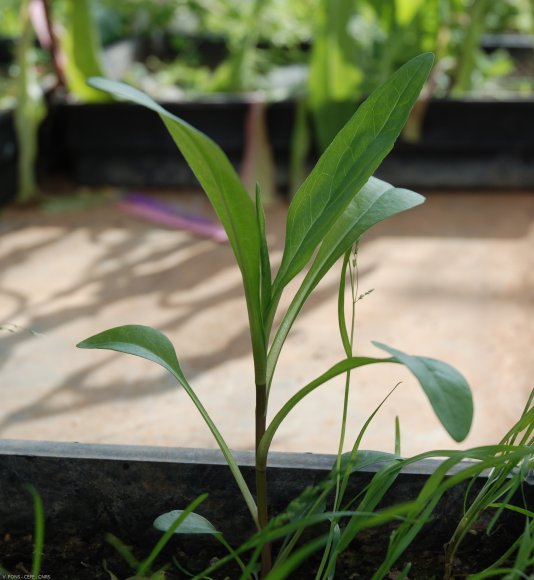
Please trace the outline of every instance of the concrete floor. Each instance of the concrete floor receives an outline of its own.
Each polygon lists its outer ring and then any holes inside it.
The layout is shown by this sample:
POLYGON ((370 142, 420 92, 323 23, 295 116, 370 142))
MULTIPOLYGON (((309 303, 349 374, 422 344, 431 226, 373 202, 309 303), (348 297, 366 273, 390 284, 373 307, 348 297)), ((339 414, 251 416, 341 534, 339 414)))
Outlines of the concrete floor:
MULTIPOLYGON (((135 323, 152 325, 167 333, 174 343, 185 372, 233 449, 253 447, 254 388, 241 281, 228 246, 130 218, 111 203, 55 213, 41 209, 5 211, 0 220, 0 325, 9 325, 0 332, 0 437, 65 441, 214 447, 213 439, 186 395, 161 368, 145 361, 110 352, 78 350, 73 345, 90 335, 116 325, 135 323)), ((375 290, 357 305, 356 353, 381 356, 370 341, 377 340, 411 353, 440 358, 456 366, 466 376, 474 392, 475 421, 464 447, 496 442, 519 416, 534 382, 534 193, 431 193, 425 205, 377 226, 362 242, 359 255, 360 291, 375 290)), ((403 382, 370 426, 362 447, 393 450, 395 414, 400 416, 404 455, 435 448, 456 447, 437 422, 424 395, 410 374, 396 364, 365 368, 354 373, 349 416, 349 446, 367 416, 398 381, 403 382)), ((272 390, 271 411, 278 409, 297 389, 344 357, 337 329, 337 290, 339 271, 337 266, 311 297, 287 342, 272 390)), ((343 379, 320 387, 289 416, 273 445, 276 450, 336 452, 343 396, 343 379)), ((275 262, 280 261, 286 208, 280 203, 268 210, 268 232, 275 262)), ((165 199, 209 214, 206 200, 197 192, 166 194, 165 199)))

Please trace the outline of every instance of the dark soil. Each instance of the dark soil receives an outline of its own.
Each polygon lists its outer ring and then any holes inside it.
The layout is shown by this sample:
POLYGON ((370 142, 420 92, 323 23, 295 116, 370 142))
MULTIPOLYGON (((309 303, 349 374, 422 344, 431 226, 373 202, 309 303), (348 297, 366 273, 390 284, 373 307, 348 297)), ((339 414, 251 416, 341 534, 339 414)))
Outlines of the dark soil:
MULTIPOLYGON (((106 568, 120 580, 124 580, 135 575, 133 571, 114 547, 110 545, 103 534, 95 537, 71 536, 67 538, 47 538, 43 555, 41 573, 49 576, 51 580, 110 580, 110 575, 106 568)), ((500 525, 490 537, 481 529, 475 528, 462 544, 454 563, 454 579, 464 578, 491 565, 517 537, 509 526, 500 525)), ((444 538, 435 532, 435 523, 431 522, 425 531, 403 557, 390 571, 387 577, 394 580, 409 561, 413 564, 408 578, 415 580, 443 579, 444 561, 444 538)), ((367 579, 371 577, 382 561, 390 530, 376 529, 360 534, 350 550, 340 556, 335 578, 346 579, 367 579)), ((218 542, 211 538, 198 540, 175 538, 156 561, 155 569, 168 565, 165 577, 170 580, 188 578, 185 574, 177 570, 172 562, 173 556, 185 568, 192 573, 198 573, 225 553, 218 542)), ((6 534, 0 541, 0 563, 12 574, 31 574, 33 539, 31 535, 6 534)), ((140 560, 146 557, 159 538, 159 533, 149 530, 131 546, 133 554, 140 560)), ((321 554, 317 553, 289 577, 293 580, 309 580, 317 568, 321 554)), ((240 577, 236 567, 225 567, 222 572, 210 575, 213 579, 231 579, 240 577)))
MULTIPOLYGON (((155 517, 178 506, 190 505, 200 484, 208 495, 198 512, 206 516, 234 548, 244 543, 253 532, 254 527, 244 502, 237 496, 230 472, 214 452, 198 450, 173 450, 94 446, 91 453, 98 457, 86 457, 88 446, 57 444, 55 450, 56 456, 38 456, 39 445, 32 447, 34 455, 0 454, 0 565, 13 574, 30 574, 32 563, 34 516, 28 491, 20 482, 30 482, 40 493, 45 512, 45 542, 41 572, 52 580, 126 579, 134 576, 134 570, 105 538, 111 532, 129 547, 137 560, 145 560, 162 535, 151 526, 155 517)), ((394 580, 411 562, 410 580, 442 579, 444 575, 444 550, 464 512, 464 502, 475 497, 484 481, 481 477, 467 490, 465 485, 452 487, 442 496, 433 513, 411 545, 387 573, 387 580, 394 580)), ((324 489, 325 465, 330 465, 331 457, 284 454, 273 454, 270 470, 270 514, 282 514, 279 524, 298 518, 304 504, 324 489)), ((524 531, 525 517, 512 511, 504 511, 488 536, 486 531, 494 513, 488 509, 471 529, 458 550, 454 564, 454 579, 458 580, 492 565, 524 531)), ((370 579, 383 562, 391 535, 401 523, 363 530, 337 560, 336 579, 370 579)), ((188 577, 174 567, 173 557, 186 569, 197 575, 226 551, 214 536, 205 535, 173 536, 155 562, 154 569, 168 565, 168 580, 188 577)), ((384 497, 378 510, 416 498, 436 464, 418 465, 402 473, 384 497)), ((288 577, 292 580, 310 580, 319 566, 322 553, 316 552, 288 577)), ((347 497, 357 498, 373 476, 373 470, 353 473, 347 485, 347 497)), ((245 481, 252 487, 254 474, 250 454, 241 453, 238 458, 245 481)), ((300 541, 304 544, 327 533, 328 523, 306 529, 300 541)), ((519 497, 510 498, 512 504, 533 506, 532 486, 524 486, 519 497)), ((235 565, 209 576, 215 580, 240 578, 240 572, 235 565)))

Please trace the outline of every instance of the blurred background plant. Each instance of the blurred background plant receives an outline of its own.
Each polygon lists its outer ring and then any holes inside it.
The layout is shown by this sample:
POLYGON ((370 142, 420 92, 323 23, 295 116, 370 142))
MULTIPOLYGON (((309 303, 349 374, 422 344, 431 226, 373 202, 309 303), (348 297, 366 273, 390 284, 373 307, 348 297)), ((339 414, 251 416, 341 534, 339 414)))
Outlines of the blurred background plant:
POLYGON ((119 3, 108 0, 3 0, 0 10, 0 108, 16 110, 19 157, 19 200, 28 200, 37 189, 30 166, 35 163, 36 131, 43 114, 43 96, 90 103, 105 97, 84 84, 87 76, 102 75, 123 80, 164 101, 223 98, 222 93, 254 95, 246 130, 250 144, 246 150, 243 174, 251 190, 256 180, 262 181, 265 194, 274 191, 264 109, 272 101, 294 98, 298 105, 293 142, 292 190, 304 176, 302 162, 311 143, 309 114, 318 150, 323 150, 354 110, 356 104, 402 64, 420 52, 434 51, 437 63, 422 98, 405 131, 405 139, 417 141, 429 98, 531 98, 534 85, 532 34, 534 30, 534 4, 529 0, 331 0, 256 0, 245 3, 235 0, 125 0, 119 3))
MULTIPOLYGON (((530 0, 512 0, 496 3, 489 0, 371 0, 321 0, 317 14, 313 49, 311 55, 309 93, 320 148, 324 149, 351 114, 350 104, 367 94, 386 79, 402 63, 422 52, 430 51, 436 54, 436 64, 422 100, 432 97, 501 96, 509 96, 509 86, 519 88, 519 84, 510 85, 510 77, 515 71, 514 62, 504 42, 492 47, 484 44, 484 34, 489 33, 524 34, 528 42, 524 44, 532 49, 531 34, 534 29, 534 8, 530 0)), ((409 139, 416 140, 420 134, 421 107, 415 111, 415 120, 407 128, 409 139)), ((522 92, 532 92, 534 76, 532 69, 529 76, 523 79, 522 92)))
POLYGON ((150 3, 140 0, 132 0, 121 3, 119 9, 111 0, 97 0, 94 6, 104 45, 126 38, 136 39, 140 49, 141 60, 122 79, 139 84, 142 88, 154 91, 154 86, 161 87, 175 86, 174 96, 185 93, 195 95, 213 92, 271 91, 272 87, 268 74, 279 66, 291 64, 305 64, 312 35, 313 24, 309 16, 318 1, 255 0, 245 3, 234 0, 164 0, 150 3))

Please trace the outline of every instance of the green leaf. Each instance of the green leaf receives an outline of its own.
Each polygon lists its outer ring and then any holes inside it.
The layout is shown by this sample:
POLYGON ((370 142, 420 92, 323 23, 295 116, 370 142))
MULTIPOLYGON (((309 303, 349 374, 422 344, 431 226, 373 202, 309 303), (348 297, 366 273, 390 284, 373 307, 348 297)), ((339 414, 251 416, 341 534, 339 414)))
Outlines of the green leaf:
MULTIPOLYGON (((207 519, 200 515, 193 512, 194 513, 189 513, 173 532, 175 534, 218 534, 220 533, 207 519)), ((184 510, 174 510, 158 516, 154 521, 153 526, 157 529, 164 532, 168 530, 184 512, 184 510)))
POLYGON ((157 330, 147 326, 137 325, 126 325, 107 330, 81 342, 76 346, 86 349, 105 349, 134 355, 154 362, 169 371, 181 384, 201 415, 216 440, 248 507, 253 519, 257 524, 257 510, 255 502, 236 462, 225 440, 187 380, 179 364, 174 347, 167 337, 157 330))
POLYGON ((264 335, 261 319, 260 296, 260 240, 254 206, 242 183, 225 154, 216 143, 184 121, 167 111, 144 93, 125 84, 100 78, 94 78, 90 80, 91 86, 146 107, 158 113, 175 142, 206 193, 226 232, 237 262, 242 274, 247 303, 256 369, 257 382, 264 382, 264 369, 261 364, 264 358, 264 335))
POLYGON ((302 307, 313 290, 328 271, 343 254, 350 250, 353 244, 367 231, 374 225, 394 215, 423 203, 424 197, 409 190, 396 188, 387 183, 376 178, 371 177, 349 204, 328 233, 323 242, 312 265, 289 307, 277 331, 269 354, 267 368, 267 384, 271 383, 275 367, 284 342, 302 307))
POLYGON ((344 360, 336 364, 327 371, 303 387, 289 399, 277 413, 270 423, 261 439, 256 452, 256 465, 260 467, 266 467, 267 455, 274 436, 277 430, 283 421, 291 411, 300 401, 317 388, 335 377, 346 372, 359 367, 382 362, 394 362, 390 359, 380 359, 368 357, 352 357, 344 360))
MULTIPOLYGON (((385 403, 397 389, 400 383, 397 383, 382 400, 370 415, 368 416, 358 434, 351 451, 346 457, 345 462, 352 462, 359 452, 361 442, 367 431, 369 426, 385 403)), ((342 481, 337 495, 338 501, 337 508, 341 503, 345 495, 350 476, 353 471, 345 468, 342 481)), ((400 454, 395 450, 395 459, 392 459, 385 464, 386 469, 398 461, 401 461, 400 454)), ((365 454, 359 461, 365 461, 365 454)), ((380 476, 380 472, 377 472, 376 477, 380 476)), ((365 453, 373 453, 371 452, 364 452, 365 453)), ((392 361, 390 358, 388 362, 392 361)))
POLYGON ((407 189, 397 188, 384 181, 371 177, 349 204, 345 210, 334 224, 324 239, 311 269, 315 273, 314 276, 322 278, 338 259, 368 230, 376 224, 386 219, 423 203, 426 199, 419 194, 407 189))
POLYGON ((340 333, 340 337, 347 357, 352 356, 353 349, 346 323, 345 306, 345 294, 347 278, 347 273, 352 254, 352 249, 350 249, 345 252, 342 264, 340 282, 338 290, 338 325, 340 333))
POLYGON ((261 298, 262 312, 265 313, 269 305, 271 297, 271 267, 267 240, 266 235, 265 213, 263 205, 260 187, 256 183, 256 209, 258 228, 260 239, 260 263, 261 285, 261 298))
POLYGON ((353 473, 359 471, 368 467, 383 463, 387 464, 401 460, 402 458, 398 455, 386 452, 370 450, 358 450, 353 461, 351 463, 352 452, 343 453, 341 457, 341 468, 344 469, 350 465, 350 472, 353 473))
POLYGON ((76 347, 84 349, 106 349, 129 354, 149 360, 163 367, 173 374, 180 382, 184 386, 188 384, 178 361, 174 347, 168 338, 157 330, 147 326, 139 325, 126 325, 107 330, 91 337, 79 343, 76 347))
POLYGON ((18 149, 17 162, 18 191, 16 200, 25 204, 38 193, 35 168, 38 151, 38 130, 41 122, 46 114, 46 107, 42 88, 39 81, 35 61, 35 32, 30 16, 30 2, 20 2, 21 34, 17 41, 15 54, 17 71, 16 78, 17 97, 14 112, 14 118, 18 149))
POLYGON ((256 454, 257 465, 265 467, 269 448, 277 430, 285 418, 298 403, 317 388, 331 379, 343 373, 362 366, 379 363, 396 363, 405 365, 417 378, 429 400, 438 418, 449 434, 457 441, 462 441, 467 435, 471 426, 473 414, 473 403, 470 389, 465 379, 456 369, 441 361, 424 357, 412 356, 382 344, 374 342, 375 346, 393 354, 392 358, 382 359, 367 357, 356 357, 348 358, 336 364, 327 371, 303 387, 288 400, 274 417, 265 432, 258 446, 256 454))
POLYGON ((360 98, 364 76, 362 68, 358 62, 361 58, 360 42, 355 38, 348 24, 355 15, 355 2, 344 0, 320 0, 315 13, 316 28, 310 61, 309 84, 310 105, 314 115, 314 123, 318 142, 322 152, 328 146, 336 134, 353 114, 355 102, 360 98))
MULTIPOLYGON (((398 475, 406 461, 397 461, 386 464, 384 468, 375 473, 370 483, 364 488, 365 494, 358 505, 354 514, 344 528, 336 550, 338 554, 345 550, 348 545, 361 530, 374 525, 381 519, 384 524, 394 518, 389 518, 386 514, 388 508, 379 512, 375 511, 377 506, 381 503, 384 497, 396 480, 398 475)), ((403 505, 406 505, 402 503, 391 508, 394 512, 398 510, 399 516, 404 510, 403 505)))
MULTIPOLYGON (((124 542, 114 535, 108 532, 105 537, 106 540, 115 550, 128 564, 132 569, 137 570, 141 563, 134 555, 131 547, 126 545, 124 542)), ((109 570, 105 567, 106 571, 110 574, 109 570)))
POLYGON ((375 346, 391 354, 396 361, 404 365, 413 373, 420 383, 438 418, 447 431, 455 441, 463 441, 469 433, 473 417, 473 403, 471 391, 465 378, 453 367, 441 361, 431 358, 408 355, 391 347, 377 342, 372 342, 375 346))
POLYGON ((29 484, 25 487, 30 493, 32 495, 34 507, 34 543, 32 569, 32 576, 37 578, 40 574, 41 568, 41 561, 43 556, 45 528, 45 518, 43 504, 41 497, 36 489, 33 485, 29 484))
POLYGON ((406 121, 432 66, 433 56, 427 53, 412 59, 395 73, 364 102, 321 157, 314 169, 294 197, 288 212, 284 253, 278 274, 274 284, 273 295, 277 295, 306 264, 319 244, 354 197, 377 168, 392 147, 406 121))
POLYGON ((100 45, 97 28, 92 13, 90 0, 69 0, 65 3, 66 15, 66 21, 70 24, 64 28, 60 38, 61 46, 65 54, 65 74, 69 90, 74 94, 85 101, 101 101, 109 98, 87 85, 86 81, 89 77, 102 75, 103 71, 100 56, 100 45))
POLYGON ((413 0, 409 1, 403 0, 395 0, 395 12, 398 24, 401 26, 408 26, 413 20, 419 11, 425 8, 425 0, 413 0))
MULTIPOLYGON (((185 510, 180 510, 179 513, 175 511, 175 516, 168 522, 164 517, 171 514, 164 514, 155 520, 154 525, 161 517, 166 525, 163 535, 158 541, 147 558, 141 564, 137 570, 137 576, 143 577, 150 573, 152 565, 158 556, 170 540, 176 531, 189 517, 194 511, 208 496, 208 494, 201 494, 187 506, 185 510)), ((156 577, 151 575, 151 578, 156 577)), ((161 529, 159 526, 157 529, 161 529)))
POLYGON ((309 560, 312 555, 327 544, 328 536, 325 535, 314 539, 298 549, 288 558, 281 564, 272 569, 266 576, 266 580, 284 580, 292 577, 291 575, 304 561, 309 560))

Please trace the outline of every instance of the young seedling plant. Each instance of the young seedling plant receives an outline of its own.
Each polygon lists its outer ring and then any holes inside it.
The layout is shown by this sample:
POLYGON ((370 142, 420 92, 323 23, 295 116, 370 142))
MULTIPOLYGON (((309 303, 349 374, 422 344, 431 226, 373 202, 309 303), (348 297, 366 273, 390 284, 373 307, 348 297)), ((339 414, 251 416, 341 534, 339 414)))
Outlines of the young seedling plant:
MULTIPOLYGON (((394 145, 427 78, 433 63, 433 56, 427 53, 414 58, 399 69, 362 104, 324 153, 293 199, 288 210, 283 256, 275 277, 272 272, 265 230, 265 217, 259 187, 253 202, 224 153, 212 140, 137 90, 127 85, 100 78, 91 79, 92 86, 151 109, 158 114, 199 181, 224 227, 242 277, 248 315, 254 374, 250 387, 256 390, 255 427, 256 477, 255 495, 250 490, 225 440, 183 372, 172 344, 160 331, 146 326, 130 325, 110 329, 84 340, 77 346, 88 349, 107 349, 130 354, 155 362, 170 372, 183 387, 206 422, 225 458, 258 530, 268 527, 267 459, 270 447, 278 428, 298 403, 323 384, 356 368, 377 363, 403 364, 415 375, 440 422, 455 441, 462 441, 468 434, 472 420, 473 406, 470 388, 461 374, 448 364, 431 358, 410 355, 385 344, 374 343, 387 357, 354 356, 346 327, 341 325, 346 357, 297 392, 267 421, 270 389, 276 386, 274 379, 277 362, 287 337, 305 302, 321 280, 337 261, 345 257, 344 272, 352 250, 365 232, 378 222, 423 203, 424 197, 409 190, 397 188, 372 176, 394 145), (289 283, 307 267, 307 273, 278 324, 274 324, 280 300, 289 283)), ((273 566, 270 543, 265 543, 261 555, 261 576, 266 578, 273 566)))

